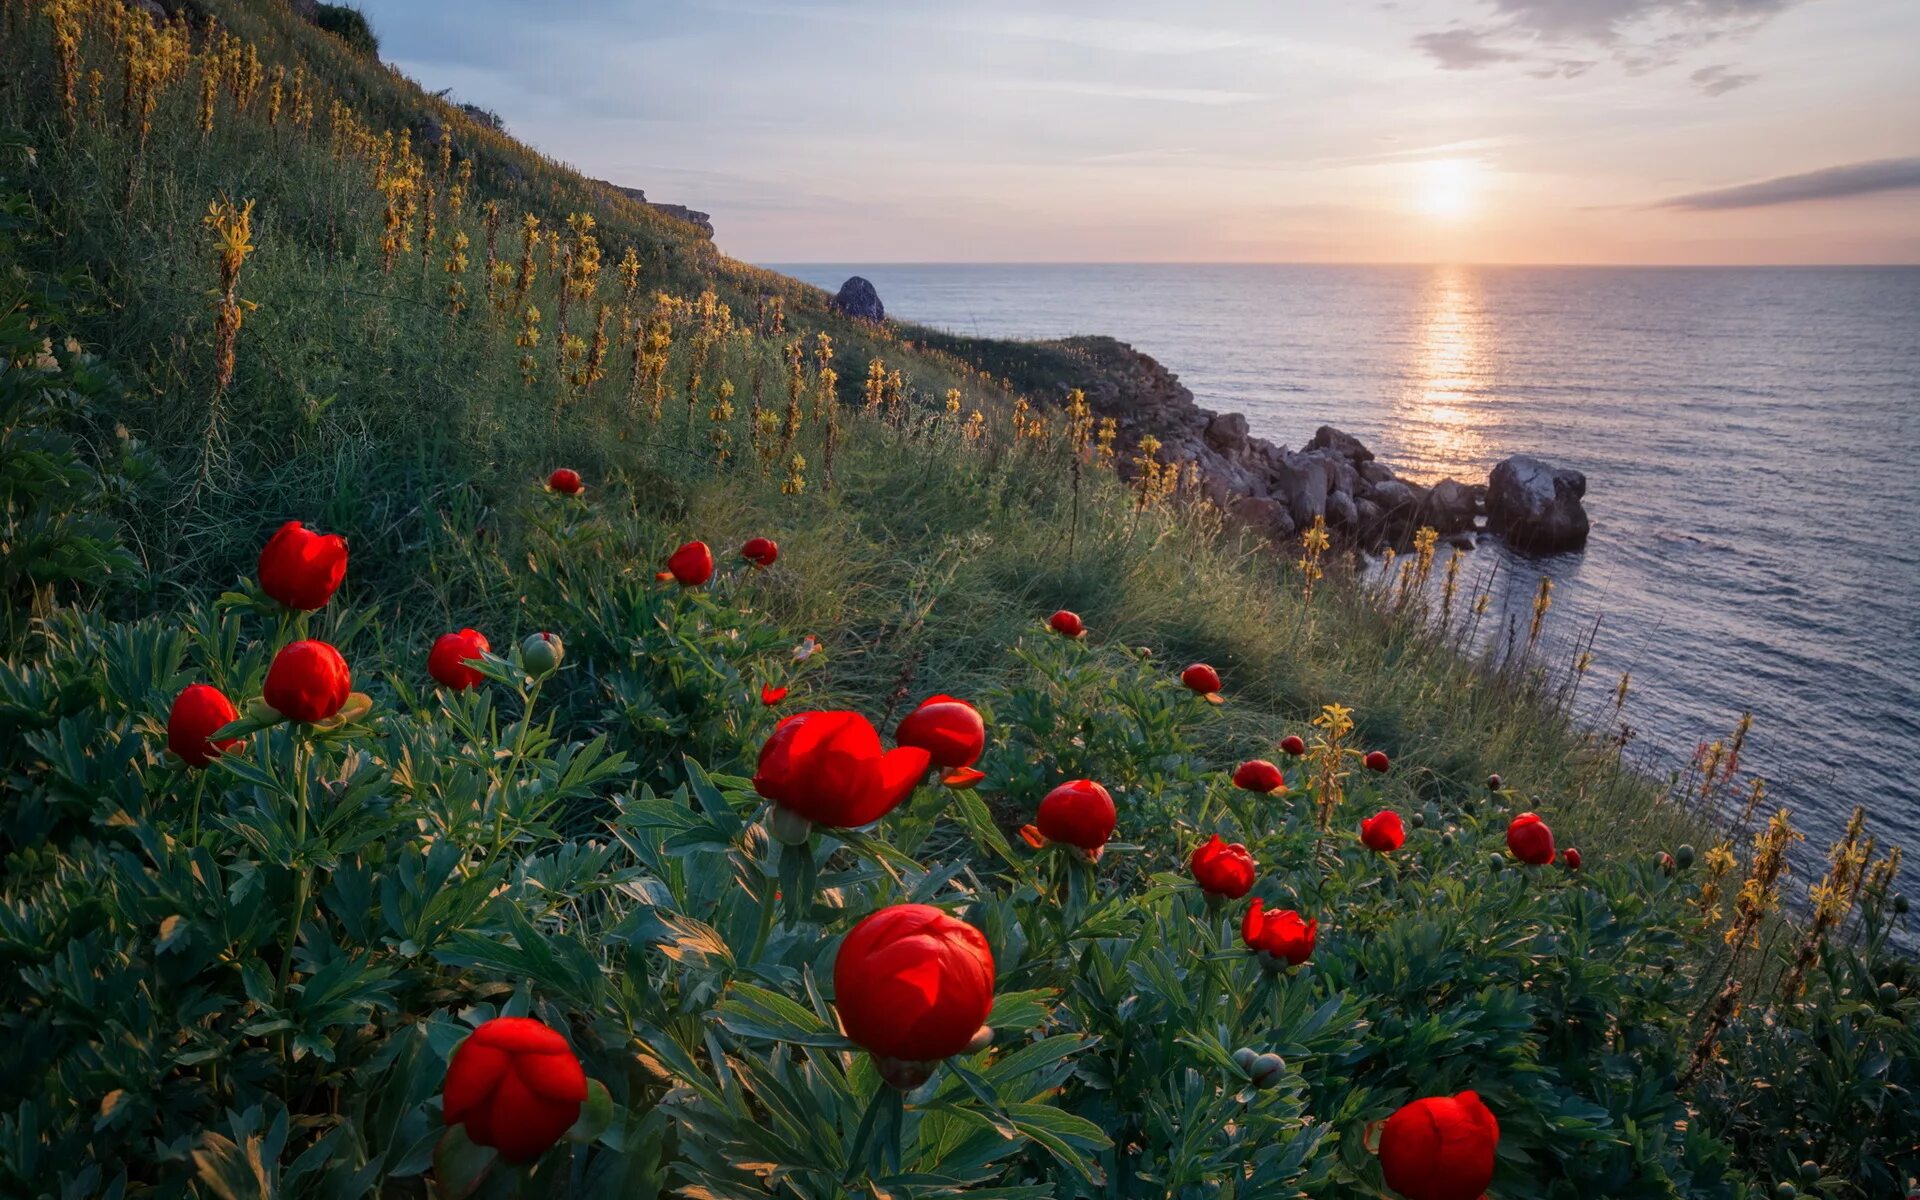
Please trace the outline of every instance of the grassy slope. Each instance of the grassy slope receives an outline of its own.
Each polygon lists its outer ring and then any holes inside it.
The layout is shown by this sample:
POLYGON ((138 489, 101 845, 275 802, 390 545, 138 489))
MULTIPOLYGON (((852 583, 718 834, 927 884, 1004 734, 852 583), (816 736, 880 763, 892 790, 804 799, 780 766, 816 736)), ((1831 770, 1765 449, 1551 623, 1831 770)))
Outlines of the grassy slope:
MULTIPOLYGON (((309 136, 223 112, 212 138, 194 128, 190 83, 164 96, 133 204, 125 203, 126 150, 118 139, 82 131, 75 147, 47 147, 28 183, 62 236, 52 253, 98 280, 100 300, 81 336, 141 381, 121 419, 150 447, 160 473, 130 516, 159 604, 207 594, 249 570, 264 528, 289 515, 348 533, 355 550, 354 599, 376 602, 416 639, 473 613, 477 599, 413 568, 454 494, 469 494, 510 540, 529 485, 557 461, 572 464, 634 505, 637 544, 657 552, 690 530, 721 546, 751 532, 774 532, 806 586, 785 593, 782 618, 828 636, 836 647, 834 682, 853 694, 884 695, 913 677, 975 687, 1005 659, 999 651, 1053 606, 1076 607, 1102 635, 1217 664, 1235 697, 1236 739, 1251 749, 1332 699, 1355 706, 1367 738, 1390 749, 1422 792, 1466 791, 1496 765, 1528 793, 1562 798, 1573 838, 1598 846, 1642 846, 1691 822, 1655 805, 1655 791, 1604 762, 1521 675, 1480 675, 1417 626, 1332 587, 1308 610, 1289 565, 1198 520, 1135 522, 1111 485, 1088 486, 1068 555, 1071 502, 1061 464, 1024 448, 993 448, 985 464, 927 450, 902 454, 895 433, 850 420, 834 493, 787 497, 749 470, 722 471, 683 448, 678 396, 661 426, 633 425, 620 402, 625 356, 616 345, 607 382, 557 414, 550 386, 522 387, 510 319, 447 319, 438 252, 423 277, 416 254, 385 277, 379 265, 380 202, 364 165, 329 153, 325 93, 309 136), (197 220, 221 193, 255 199, 254 253, 243 270, 240 295, 258 304, 240 333, 239 374, 221 409, 209 454, 210 252, 197 220)), ((550 227, 574 210, 597 214, 608 270, 630 244, 644 264, 642 292, 712 289, 742 314, 763 294, 780 295, 795 330, 835 337, 844 398, 855 399, 869 356, 902 370, 918 398, 962 387, 968 404, 1002 412, 1006 397, 945 352, 921 353, 829 313, 818 290, 726 259, 681 227, 478 125, 383 68, 354 58, 324 34, 250 5, 208 6, 273 63, 304 62, 375 128, 409 128, 431 115, 474 157, 477 195, 466 206, 478 292, 482 235, 475 213, 490 195, 502 201, 501 258, 517 255, 516 216, 531 210, 550 227)), ((1072 381, 1076 360, 1044 348, 922 336, 1041 389, 1072 381)), ((733 350, 725 367, 743 411, 754 371, 777 406, 781 376, 776 339, 733 350)), ((684 348, 677 348, 670 378, 684 380, 684 348)))

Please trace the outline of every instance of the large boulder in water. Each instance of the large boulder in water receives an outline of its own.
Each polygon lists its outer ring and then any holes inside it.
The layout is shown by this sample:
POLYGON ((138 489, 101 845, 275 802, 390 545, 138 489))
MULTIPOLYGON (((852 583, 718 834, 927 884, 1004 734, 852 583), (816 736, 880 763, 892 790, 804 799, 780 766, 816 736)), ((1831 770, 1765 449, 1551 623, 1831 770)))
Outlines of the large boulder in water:
POLYGON ((878 322, 884 320, 885 310, 874 286, 863 277, 855 276, 846 280, 831 301, 832 307, 844 315, 857 319, 878 322))
POLYGON ((1583 474, 1523 454, 1501 461, 1491 472, 1486 499, 1487 527, 1517 549, 1531 553, 1549 553, 1580 548, 1588 538, 1590 522, 1581 502, 1587 485, 1583 474))

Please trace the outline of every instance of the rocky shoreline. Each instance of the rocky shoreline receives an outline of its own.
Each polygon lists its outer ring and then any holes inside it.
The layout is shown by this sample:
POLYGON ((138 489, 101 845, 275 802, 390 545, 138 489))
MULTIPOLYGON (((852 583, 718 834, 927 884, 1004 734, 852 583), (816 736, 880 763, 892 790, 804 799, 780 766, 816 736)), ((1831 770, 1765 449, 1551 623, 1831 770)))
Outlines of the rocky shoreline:
POLYGON ((1356 437, 1325 424, 1297 451, 1250 434, 1245 415, 1203 409, 1176 376, 1157 361, 1110 337, 1076 337, 1052 343, 1093 368, 1082 387, 1095 414, 1117 420, 1122 449, 1129 452, 1149 434, 1160 442, 1162 461, 1194 464, 1207 497, 1236 521, 1283 542, 1323 517, 1337 539, 1363 548, 1406 543, 1421 526, 1432 527, 1449 543, 1471 549, 1477 533, 1496 535, 1521 552, 1541 554, 1577 549, 1586 544, 1590 523, 1582 503, 1587 481, 1582 474, 1524 454, 1497 463, 1485 483, 1446 478, 1429 485, 1401 478, 1356 437))

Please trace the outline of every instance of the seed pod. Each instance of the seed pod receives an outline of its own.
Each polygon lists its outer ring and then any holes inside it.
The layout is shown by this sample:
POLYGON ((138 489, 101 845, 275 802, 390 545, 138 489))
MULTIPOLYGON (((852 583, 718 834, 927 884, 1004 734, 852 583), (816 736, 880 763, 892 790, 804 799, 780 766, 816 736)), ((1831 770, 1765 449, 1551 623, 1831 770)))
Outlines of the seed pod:
POLYGON ((1678 867, 1682 869, 1689 868, 1695 860, 1695 848, 1690 844, 1681 844, 1675 852, 1674 859, 1678 867))

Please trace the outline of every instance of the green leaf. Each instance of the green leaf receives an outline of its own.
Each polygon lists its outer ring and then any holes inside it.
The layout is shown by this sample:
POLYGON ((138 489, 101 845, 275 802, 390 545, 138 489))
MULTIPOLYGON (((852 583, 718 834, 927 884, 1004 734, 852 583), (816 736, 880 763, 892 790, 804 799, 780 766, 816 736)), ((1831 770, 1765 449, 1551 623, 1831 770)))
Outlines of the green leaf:
POLYGON ((462 1124, 448 1127, 436 1144, 433 1155, 435 1200, 464 1200, 474 1194, 499 1160, 497 1152, 490 1148, 478 1146, 469 1139, 462 1124))

